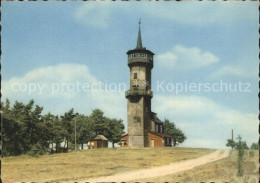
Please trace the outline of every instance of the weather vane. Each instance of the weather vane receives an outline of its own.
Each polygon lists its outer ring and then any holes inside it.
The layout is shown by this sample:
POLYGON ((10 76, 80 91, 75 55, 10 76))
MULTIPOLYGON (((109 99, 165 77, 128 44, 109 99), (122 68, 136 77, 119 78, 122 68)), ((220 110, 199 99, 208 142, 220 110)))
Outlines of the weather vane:
POLYGON ((139 20, 139 26, 141 23, 141 17, 139 20))

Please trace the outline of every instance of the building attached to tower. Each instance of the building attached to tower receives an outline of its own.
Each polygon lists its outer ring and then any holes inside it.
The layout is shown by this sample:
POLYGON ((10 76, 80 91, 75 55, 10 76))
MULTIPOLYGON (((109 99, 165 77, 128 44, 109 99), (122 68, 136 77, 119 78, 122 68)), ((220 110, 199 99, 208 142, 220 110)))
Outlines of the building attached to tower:
POLYGON ((154 53, 148 50, 142 46, 141 32, 140 27, 140 21, 136 48, 127 52, 128 58, 128 65, 130 69, 130 89, 126 91, 125 95, 127 99, 127 114, 128 134, 121 137, 120 142, 120 147, 150 147, 171 146, 175 145, 174 138, 164 133, 163 123, 157 116, 157 114, 151 111, 151 100, 153 96, 153 93, 151 89, 151 73, 153 66, 153 59, 154 53))

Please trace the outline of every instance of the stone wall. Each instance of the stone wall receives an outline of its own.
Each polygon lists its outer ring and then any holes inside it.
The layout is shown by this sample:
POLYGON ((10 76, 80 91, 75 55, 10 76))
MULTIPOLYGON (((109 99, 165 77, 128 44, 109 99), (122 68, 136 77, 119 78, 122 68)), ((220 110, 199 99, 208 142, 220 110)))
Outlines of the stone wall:
POLYGON ((142 97, 136 97, 133 99, 129 98, 127 103, 128 119, 128 143, 129 147, 144 147, 144 112, 143 108, 144 104, 144 98, 142 97), (138 120, 134 118, 139 117, 140 119, 138 120))

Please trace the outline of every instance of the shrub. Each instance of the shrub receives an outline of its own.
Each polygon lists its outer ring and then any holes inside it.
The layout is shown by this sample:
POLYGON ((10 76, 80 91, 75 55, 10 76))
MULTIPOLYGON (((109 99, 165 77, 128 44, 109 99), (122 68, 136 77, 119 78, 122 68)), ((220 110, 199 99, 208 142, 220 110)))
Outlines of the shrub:
POLYGON ((244 156, 243 158, 245 151, 246 147, 247 149, 246 143, 242 141, 242 137, 240 136, 237 137, 238 141, 236 145, 236 149, 238 150, 238 176, 243 176, 244 171, 243 167, 244 161, 244 156))
POLYGON ((250 149, 259 150, 259 144, 257 143, 252 143, 251 147, 250 148, 250 149))
POLYGON ((35 157, 39 157, 37 156, 42 155, 46 153, 46 148, 39 143, 32 145, 30 149, 27 153, 27 155, 35 157))
POLYGON ((250 150, 249 153, 249 155, 250 157, 254 157, 254 151, 250 150))

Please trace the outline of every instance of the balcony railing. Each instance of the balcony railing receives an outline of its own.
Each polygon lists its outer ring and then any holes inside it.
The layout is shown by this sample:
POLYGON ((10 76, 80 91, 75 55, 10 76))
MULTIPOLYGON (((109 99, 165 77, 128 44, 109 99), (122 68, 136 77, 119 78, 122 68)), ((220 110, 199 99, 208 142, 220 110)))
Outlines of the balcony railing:
POLYGON ((128 64, 130 67, 131 64, 135 64, 139 63, 140 64, 141 63, 146 64, 150 64, 153 68, 153 61, 150 59, 143 58, 135 59, 137 58, 132 58, 128 60, 128 64))
POLYGON ((143 96, 141 95, 145 96, 144 95, 148 96, 153 97, 153 92, 149 90, 149 91, 142 89, 139 89, 135 90, 129 90, 125 92, 125 97, 128 98, 130 96, 136 96, 140 95, 143 96))

